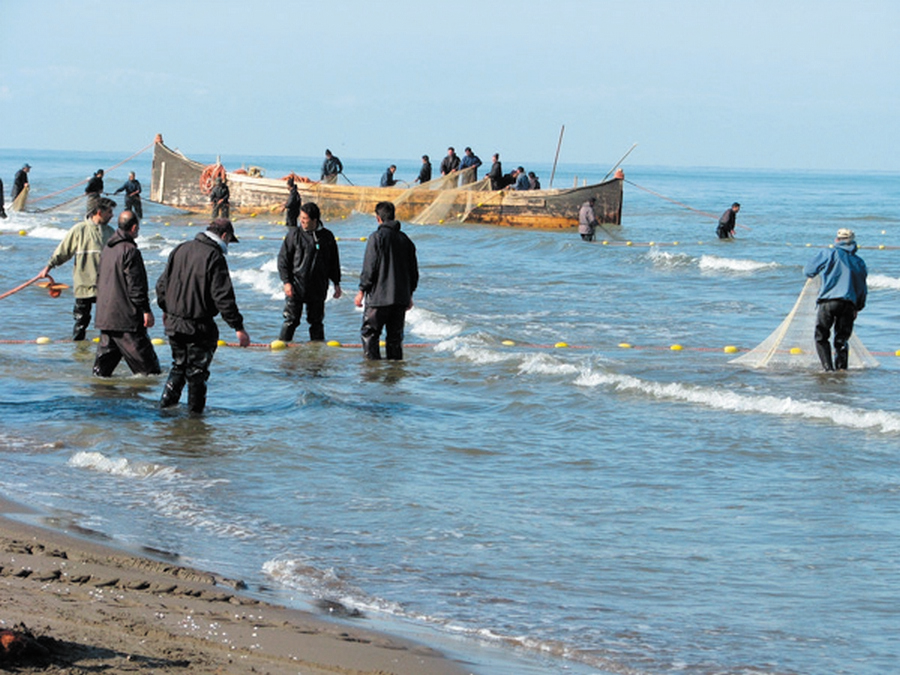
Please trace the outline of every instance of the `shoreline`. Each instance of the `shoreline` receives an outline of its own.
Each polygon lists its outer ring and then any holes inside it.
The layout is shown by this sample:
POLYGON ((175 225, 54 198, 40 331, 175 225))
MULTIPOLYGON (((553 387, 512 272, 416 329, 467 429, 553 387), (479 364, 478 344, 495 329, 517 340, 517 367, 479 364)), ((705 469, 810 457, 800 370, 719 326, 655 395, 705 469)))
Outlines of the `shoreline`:
POLYGON ((167 675, 200 673, 344 675, 462 675, 475 672, 432 648, 374 630, 331 621, 303 611, 266 603, 241 593, 244 582, 139 555, 62 532, 10 518, 7 514, 35 514, 32 508, 0 498, 0 630, 15 630, 28 646, 18 660, 10 661, 0 643, 0 667, 14 664, 16 673, 79 672, 150 672, 167 675))

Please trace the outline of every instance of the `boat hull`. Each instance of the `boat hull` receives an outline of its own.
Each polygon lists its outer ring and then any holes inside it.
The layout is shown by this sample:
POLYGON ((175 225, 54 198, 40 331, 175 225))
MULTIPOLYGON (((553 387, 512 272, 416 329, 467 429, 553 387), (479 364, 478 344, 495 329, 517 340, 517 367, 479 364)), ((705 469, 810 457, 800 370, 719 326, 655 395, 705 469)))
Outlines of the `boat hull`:
MULTIPOLYGON (((347 216, 354 212, 371 214, 379 201, 395 202, 398 220, 413 221, 426 212, 425 222, 440 223, 454 221, 501 226, 542 229, 572 229, 577 227, 579 208, 591 197, 595 197, 595 212, 598 222, 605 225, 621 225, 623 178, 618 176, 612 180, 576 188, 527 191, 471 191, 466 189, 432 190, 423 188, 375 187, 317 183, 297 183, 302 202, 314 201, 328 220, 347 216), (450 200, 443 211, 427 210, 438 199, 450 200)), ((150 199, 166 205, 195 212, 211 211, 209 197, 201 188, 201 179, 208 167, 168 148, 159 138, 154 146, 150 199)), ((289 192, 285 180, 227 172, 232 212, 243 213, 265 211, 280 212, 289 192)))

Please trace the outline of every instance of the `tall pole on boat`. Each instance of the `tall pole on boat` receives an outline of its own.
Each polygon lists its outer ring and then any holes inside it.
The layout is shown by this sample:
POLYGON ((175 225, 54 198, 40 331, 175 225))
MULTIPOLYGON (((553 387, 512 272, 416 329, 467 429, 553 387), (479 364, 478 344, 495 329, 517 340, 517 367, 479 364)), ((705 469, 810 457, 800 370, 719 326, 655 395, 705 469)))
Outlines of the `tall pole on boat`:
POLYGON ((631 147, 619 160, 608 173, 604 177, 601 182, 605 181, 619 166, 628 156, 634 149, 638 143, 634 143, 631 147))
POLYGON ((549 183, 549 187, 552 188, 554 178, 563 137, 565 127, 564 123, 561 127, 557 148, 550 179, 549 183))

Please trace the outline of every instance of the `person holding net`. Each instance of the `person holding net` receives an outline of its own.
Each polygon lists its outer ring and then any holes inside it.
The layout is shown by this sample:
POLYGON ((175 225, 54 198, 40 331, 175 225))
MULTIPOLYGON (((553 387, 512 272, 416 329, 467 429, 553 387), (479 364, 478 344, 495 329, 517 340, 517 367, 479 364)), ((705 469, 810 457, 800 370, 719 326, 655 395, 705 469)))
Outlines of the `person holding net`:
POLYGON ((822 282, 817 301, 815 336, 816 348, 822 367, 827 371, 847 369, 849 354, 848 342, 851 337, 856 316, 865 306, 867 294, 867 269, 864 261, 858 256, 854 231, 842 227, 837 232, 834 246, 817 254, 804 268, 804 273, 811 278, 822 273, 822 282), (832 326, 834 330, 834 356, 833 360, 829 339, 832 326))

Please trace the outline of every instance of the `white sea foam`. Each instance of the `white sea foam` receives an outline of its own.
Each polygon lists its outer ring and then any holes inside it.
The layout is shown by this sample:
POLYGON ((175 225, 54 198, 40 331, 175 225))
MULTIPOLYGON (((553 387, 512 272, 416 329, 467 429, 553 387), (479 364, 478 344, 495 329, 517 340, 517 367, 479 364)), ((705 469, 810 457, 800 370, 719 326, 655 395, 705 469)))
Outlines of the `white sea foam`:
POLYGON ((39 225, 27 231, 27 236, 34 238, 60 241, 65 237, 67 230, 56 227, 39 225))
POLYGON ((647 254, 647 256, 655 266, 672 268, 683 267, 693 264, 697 259, 689 254, 665 251, 657 247, 651 247, 647 254))
POLYGON ((231 270, 231 275, 234 281, 248 285, 254 290, 274 300, 279 300, 284 298, 283 286, 277 274, 277 261, 273 259, 265 263, 259 269, 247 269, 231 270))
POLYGON ((900 279, 895 278, 879 274, 868 276, 867 281, 869 290, 900 290, 900 279))
POLYGON ((571 374, 580 372, 580 368, 545 353, 527 354, 519 367, 520 374, 544 374, 548 375, 571 374))
POLYGON ((779 267, 778 263, 772 262, 767 263, 751 260, 744 260, 728 258, 724 258, 712 255, 702 255, 699 261, 699 266, 701 270, 710 271, 719 271, 749 273, 765 269, 773 269, 779 267))
POLYGON ((464 328, 463 324, 454 322, 435 312, 423 309, 415 305, 406 315, 407 326, 411 332, 425 339, 434 339, 443 340, 458 335, 464 328))
POLYGON ((477 364, 492 364, 517 359, 521 356, 516 353, 499 351, 488 346, 482 338, 475 336, 467 336, 463 337, 455 337, 442 341, 435 346, 435 351, 448 351, 459 357, 477 364))
POLYGON ((91 452, 81 451, 72 456, 68 462, 69 466, 90 470, 117 476, 136 478, 144 478, 152 476, 171 476, 175 470, 170 467, 156 464, 130 461, 126 458, 112 459, 99 452, 91 452))
POLYGON ((575 381, 575 385, 589 387, 607 386, 617 391, 642 393, 658 399, 680 401, 704 406, 712 409, 829 421, 842 427, 879 431, 885 433, 900 433, 900 414, 880 410, 869 411, 829 402, 798 400, 789 397, 761 396, 741 394, 717 388, 690 386, 679 383, 665 383, 649 382, 632 376, 591 371, 581 373, 575 381))

